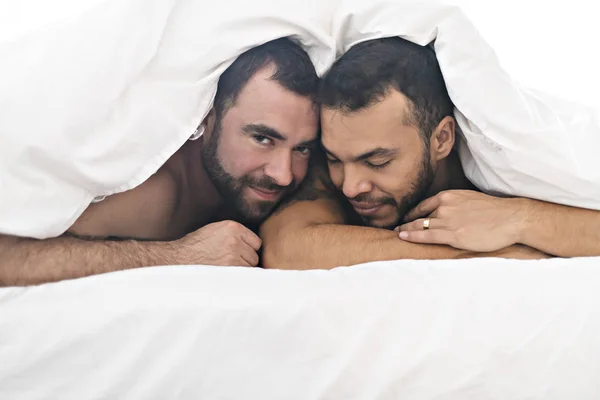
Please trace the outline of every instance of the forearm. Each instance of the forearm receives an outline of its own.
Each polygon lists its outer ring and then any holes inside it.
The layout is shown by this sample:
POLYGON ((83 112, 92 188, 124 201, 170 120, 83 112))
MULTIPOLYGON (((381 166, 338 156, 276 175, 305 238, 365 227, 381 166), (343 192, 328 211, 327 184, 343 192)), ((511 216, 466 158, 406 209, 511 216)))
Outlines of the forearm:
POLYGON ((398 240, 396 232, 386 230, 366 227, 329 224, 307 226, 299 229, 289 229, 271 237, 265 237, 263 243, 263 268, 304 270, 309 269, 330 269, 339 266, 353 265, 367 262, 402 259, 445 259, 474 257, 474 253, 445 246, 414 244, 398 240))
POLYGON ((518 237, 519 243, 535 248, 546 253, 561 257, 600 256, 600 211, 582 209, 527 199, 514 199, 520 210, 520 215, 523 222, 520 226, 518 237))
POLYGON ((83 240, 73 237, 62 237, 45 240, 38 240, 0 236, 0 286, 20 286, 38 284, 82 277, 103 273, 146 266, 166 264, 167 261, 164 256, 165 244, 158 242, 116 241, 91 241, 83 240))

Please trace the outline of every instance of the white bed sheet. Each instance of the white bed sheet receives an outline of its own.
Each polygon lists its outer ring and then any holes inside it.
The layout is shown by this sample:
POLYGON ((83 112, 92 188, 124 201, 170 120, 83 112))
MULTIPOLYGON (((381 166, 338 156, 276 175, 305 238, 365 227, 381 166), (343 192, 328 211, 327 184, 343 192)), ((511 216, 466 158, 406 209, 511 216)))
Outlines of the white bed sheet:
POLYGON ((600 283, 600 258, 523 261, 488 259, 453 261, 403 261, 374 263, 328 271, 305 272, 215 267, 164 267, 126 271, 36 287, 0 289, 0 399, 22 400, 49 399, 392 399, 414 400, 437 399, 583 400, 600 398, 600 304, 597 293, 600 283))

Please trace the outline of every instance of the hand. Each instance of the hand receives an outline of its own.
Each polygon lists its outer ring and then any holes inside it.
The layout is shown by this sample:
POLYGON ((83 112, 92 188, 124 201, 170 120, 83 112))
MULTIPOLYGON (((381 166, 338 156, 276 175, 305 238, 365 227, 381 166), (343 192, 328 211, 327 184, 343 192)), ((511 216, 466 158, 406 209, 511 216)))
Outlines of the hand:
POLYGON ((502 249, 518 243, 520 230, 524 220, 522 199, 499 198, 473 191, 463 191, 456 190, 442 192, 420 203, 405 216, 406 223, 396 228, 402 240, 417 243, 446 244, 459 249, 481 252, 490 252, 502 249), (424 223, 425 217, 429 218, 429 229, 424 230, 424 223))
POLYGON ((196 264, 224 266, 257 266, 259 259, 257 252, 262 244, 261 238, 244 226, 236 222, 227 220, 207 225, 177 241, 172 242, 173 260, 173 264, 192 265, 196 264))

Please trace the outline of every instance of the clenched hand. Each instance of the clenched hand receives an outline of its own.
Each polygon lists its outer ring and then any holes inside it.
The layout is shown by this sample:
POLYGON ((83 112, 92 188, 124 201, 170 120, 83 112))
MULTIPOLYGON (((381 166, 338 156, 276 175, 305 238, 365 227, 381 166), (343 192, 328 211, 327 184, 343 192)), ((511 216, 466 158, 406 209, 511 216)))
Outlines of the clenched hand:
POLYGON ((257 266, 259 259, 257 252, 262 244, 261 239, 254 233, 243 225, 236 222, 228 220, 210 224, 173 242, 171 248, 173 264, 189 265, 197 264, 223 266, 257 266))

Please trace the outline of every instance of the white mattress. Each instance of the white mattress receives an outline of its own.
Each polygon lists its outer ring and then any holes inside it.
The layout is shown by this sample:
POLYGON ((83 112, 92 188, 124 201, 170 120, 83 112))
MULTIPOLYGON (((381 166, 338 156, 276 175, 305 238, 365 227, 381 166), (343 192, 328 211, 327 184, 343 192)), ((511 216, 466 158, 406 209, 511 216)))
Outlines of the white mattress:
POLYGON ((0 289, 0 399, 20 400, 51 399, 390 399, 416 400, 435 399, 583 400, 600 399, 600 302, 596 293, 600 287, 600 257, 565 260, 521 261, 486 259, 456 261, 411 261, 383 262, 333 270, 304 272, 214 267, 168 267, 134 270, 29 288, 0 289))

